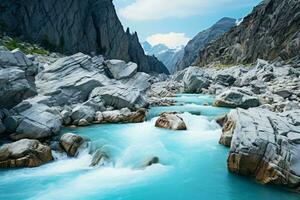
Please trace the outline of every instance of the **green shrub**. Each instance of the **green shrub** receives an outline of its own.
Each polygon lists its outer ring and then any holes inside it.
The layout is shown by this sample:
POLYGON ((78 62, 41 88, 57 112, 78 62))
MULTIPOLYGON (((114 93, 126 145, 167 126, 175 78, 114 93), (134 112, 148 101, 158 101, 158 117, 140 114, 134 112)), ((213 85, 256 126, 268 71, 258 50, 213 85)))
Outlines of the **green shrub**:
POLYGON ((10 37, 6 37, 4 38, 0 38, 0 44, 6 47, 7 49, 12 50, 16 49, 17 48, 21 50, 24 54, 34 54, 45 55, 49 54, 49 52, 42 48, 36 45, 30 44, 31 43, 26 43, 22 42, 17 39, 9 38, 10 37))

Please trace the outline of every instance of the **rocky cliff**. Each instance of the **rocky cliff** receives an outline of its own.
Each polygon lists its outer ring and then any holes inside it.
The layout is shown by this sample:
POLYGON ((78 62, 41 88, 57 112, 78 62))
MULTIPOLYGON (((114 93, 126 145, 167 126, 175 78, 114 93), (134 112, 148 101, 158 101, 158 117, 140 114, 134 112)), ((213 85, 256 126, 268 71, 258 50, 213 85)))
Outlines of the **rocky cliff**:
POLYGON ((236 19, 225 17, 220 20, 211 27, 210 28, 199 33, 187 44, 184 50, 184 55, 182 59, 176 64, 176 70, 178 71, 183 69, 193 64, 193 63, 196 59, 199 52, 202 49, 210 42, 218 38, 226 32, 230 30, 236 23, 236 19))
POLYGON ((222 65, 241 63, 250 63, 255 62, 257 58, 272 60, 280 56, 283 60, 299 56, 300 52, 300 31, 299 27, 300 23, 300 4, 298 0, 265 0, 253 9, 252 13, 245 17, 242 23, 231 30, 214 42, 209 45, 199 53, 195 64, 201 66, 213 63, 218 63, 222 65))
POLYGON ((116 14, 114 6, 111 0, 89 0, 85 1, 77 0, 65 0, 61 1, 53 0, 33 0, 29 1, 15 0, 2 0, 0 3, 0 32, 4 33, 11 36, 20 38, 27 41, 41 44, 48 49, 66 54, 71 54, 79 52, 90 54, 101 54, 110 59, 114 58, 137 63, 139 67, 139 71, 150 72, 169 73, 163 64, 156 59, 145 55, 143 50, 140 44, 136 33, 131 34, 128 28, 125 32, 116 14))

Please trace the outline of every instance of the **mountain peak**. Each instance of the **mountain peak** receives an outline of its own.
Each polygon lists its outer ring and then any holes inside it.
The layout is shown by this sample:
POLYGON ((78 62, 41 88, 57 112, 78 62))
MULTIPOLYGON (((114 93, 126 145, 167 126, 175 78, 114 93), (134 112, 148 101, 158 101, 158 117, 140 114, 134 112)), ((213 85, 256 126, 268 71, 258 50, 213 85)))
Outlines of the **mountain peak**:
POLYGON ((253 9, 251 13, 243 19, 239 26, 235 26, 230 32, 228 32, 220 38, 212 43, 200 52, 197 59, 196 64, 201 66, 210 64, 215 62, 227 65, 228 64, 251 63, 255 62, 258 58, 268 60, 273 60, 279 57, 284 60, 298 56, 299 56, 299 36, 300 32, 299 27, 299 15, 300 5, 298 1, 265 0, 253 9))
POLYGON ((208 29, 204 30, 199 33, 190 41, 188 43, 184 50, 184 55, 182 59, 176 64, 176 70, 181 70, 193 64, 193 63, 197 57, 198 52, 203 48, 210 42, 216 39, 222 35, 236 25, 236 19, 231 18, 227 17, 224 17, 218 21, 208 29))
POLYGON ((0 32, 4 32, 9 36, 22 39, 29 42, 38 43, 49 50, 59 52, 68 55, 80 52, 91 55, 100 54, 107 58, 120 59, 126 61, 131 61, 137 63, 139 67, 138 71, 148 72, 169 73, 165 66, 155 59, 151 59, 145 55, 138 39, 137 33, 131 34, 128 27, 125 32, 117 15, 113 4, 111 0, 91 0, 87 1, 77 0, 62 1, 52 0, 22 1, 0 0, 0 6, 1 10, 0 15, 0 21, 2 25, 0 28, 0 32))

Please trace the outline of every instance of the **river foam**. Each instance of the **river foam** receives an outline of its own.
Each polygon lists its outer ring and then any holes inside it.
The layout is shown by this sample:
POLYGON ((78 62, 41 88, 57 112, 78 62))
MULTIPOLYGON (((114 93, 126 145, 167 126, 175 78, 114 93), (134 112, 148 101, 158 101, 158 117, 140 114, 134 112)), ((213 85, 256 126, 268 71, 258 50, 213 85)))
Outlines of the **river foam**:
MULTIPOLYGON (((91 139, 90 145, 81 151, 77 158, 69 158, 61 154, 55 154, 55 161, 37 168, 30 169, 4 170, 0 171, 0 199, 10 200, 21 199, 47 200, 66 199, 77 200, 102 199, 106 200, 119 199, 131 200, 152 199, 170 199, 175 200, 188 199, 195 200, 202 199, 215 200, 219 199, 226 200, 237 200, 268 199, 279 200, 286 199, 293 200, 299 196, 276 189, 259 185, 245 178, 227 173, 226 160, 229 150, 217 143, 222 130, 212 118, 225 113, 226 109, 214 108, 196 103, 192 104, 188 103, 182 106, 168 107, 169 111, 182 111, 180 115, 186 123, 187 131, 175 131, 162 129, 154 127, 157 117, 153 116, 150 120, 139 124, 115 124, 97 125, 73 129, 65 129, 64 132, 72 132, 91 139), (99 147, 110 155, 111 165, 90 167, 93 152, 99 147), (143 163, 154 156, 159 158, 160 163, 147 167, 142 167, 143 163), (202 115, 193 115, 186 110, 201 108, 202 115), (205 115, 202 109, 207 109, 205 115)), ((151 108, 150 113, 166 111, 165 107, 151 108)), ((198 97, 193 96, 193 101, 198 97)))

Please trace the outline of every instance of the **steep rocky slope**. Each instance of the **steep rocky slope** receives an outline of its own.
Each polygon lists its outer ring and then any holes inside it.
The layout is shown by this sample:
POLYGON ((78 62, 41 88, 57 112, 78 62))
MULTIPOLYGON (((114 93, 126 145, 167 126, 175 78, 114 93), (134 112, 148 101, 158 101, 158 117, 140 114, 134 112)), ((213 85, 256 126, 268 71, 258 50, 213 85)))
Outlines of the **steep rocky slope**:
POLYGON ((299 56, 300 52, 300 4, 298 0, 265 0, 253 9, 252 13, 245 17, 242 23, 231 30, 223 36, 208 46, 199 53, 195 64, 201 66, 213 63, 218 63, 222 65, 241 63, 250 63, 255 62, 257 58, 272 60, 280 56, 283 60, 299 56))
POLYGON ((75 0, 55 1, 57 0, 34 0, 30 1, 14 0, 2 0, 0 3, 0 32, 32 42, 41 44, 51 50, 57 51, 68 55, 79 52, 87 54, 100 54, 109 59, 116 58, 137 63, 139 67, 139 71, 150 72, 169 73, 163 64, 156 59, 145 55, 143 49, 139 43, 137 33, 131 34, 128 28, 125 32, 116 14, 115 9, 111 0, 91 0, 87 1, 75 0))
POLYGON ((176 70, 178 71, 183 69, 191 65, 196 59, 199 51, 205 47, 208 43, 216 39, 232 28, 236 23, 236 19, 225 17, 220 20, 211 27, 210 28, 199 33, 187 44, 184 50, 184 55, 182 59, 176 64, 176 70))

